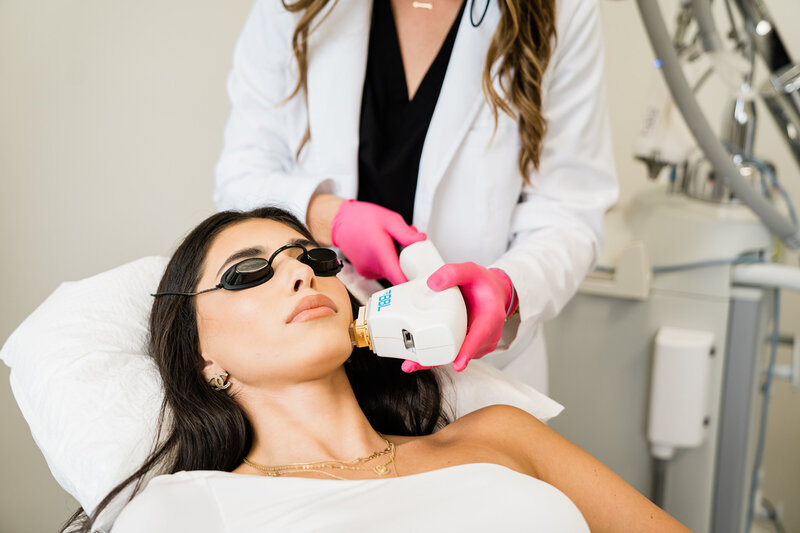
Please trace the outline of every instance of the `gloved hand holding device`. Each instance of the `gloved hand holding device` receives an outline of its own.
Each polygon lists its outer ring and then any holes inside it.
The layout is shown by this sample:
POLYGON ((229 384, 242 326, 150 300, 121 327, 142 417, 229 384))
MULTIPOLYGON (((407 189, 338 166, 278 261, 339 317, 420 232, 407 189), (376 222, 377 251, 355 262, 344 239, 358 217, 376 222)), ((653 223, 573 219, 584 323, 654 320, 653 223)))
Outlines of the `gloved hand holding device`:
MULTIPOLYGON (((512 282, 502 270, 485 268, 472 262, 455 264, 446 264, 433 273, 427 280, 428 288, 438 292, 457 285, 461 291, 467 308, 468 325, 466 337, 453 364, 454 371, 463 371, 471 359, 477 359, 495 350, 500 339, 505 320, 517 307, 516 295, 512 282)), ((401 367, 406 373, 426 368, 413 361, 406 360, 401 367)))
POLYGON ((426 239, 426 235, 404 221, 400 214, 372 203, 352 200, 342 202, 333 219, 331 227, 331 237, 333 244, 339 248, 347 259, 351 262, 358 273, 365 277, 375 279, 385 278, 395 285, 408 281, 401 270, 394 240, 404 247, 426 239))
MULTIPOLYGON (((382 278, 388 279, 395 286, 408 281, 401 268, 394 241, 405 247, 426 239, 426 235, 407 224, 399 214, 375 204, 353 200, 346 200, 339 205, 331 224, 331 239, 362 276, 375 279, 382 278)), ((459 287, 465 302, 467 311, 467 333, 452 367, 457 371, 463 371, 471 359, 479 358, 494 350, 499 342, 505 320, 516 308, 516 296, 511 281, 505 273, 498 269, 488 269, 471 262, 456 264, 445 264, 428 278, 427 284, 430 289, 439 292, 451 287, 459 287)), ((414 361, 405 360, 401 368, 407 372, 427 368, 414 361)))

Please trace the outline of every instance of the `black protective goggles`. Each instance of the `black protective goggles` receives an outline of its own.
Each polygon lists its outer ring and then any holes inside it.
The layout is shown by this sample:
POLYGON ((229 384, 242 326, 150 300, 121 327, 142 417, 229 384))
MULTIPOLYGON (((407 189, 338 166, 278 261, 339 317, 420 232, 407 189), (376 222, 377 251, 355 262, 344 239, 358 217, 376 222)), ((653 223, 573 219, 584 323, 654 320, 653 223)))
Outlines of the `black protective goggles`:
POLYGON ((292 243, 281 247, 274 252, 268 260, 263 258, 249 258, 235 264, 229 268, 223 273, 220 283, 214 287, 193 293, 181 292, 162 292, 151 295, 155 297, 169 295, 193 296, 221 289, 234 291, 250 288, 265 283, 273 277, 274 273, 272 262, 279 253, 289 248, 298 248, 302 250, 297 260, 311 267, 316 276, 327 277, 334 276, 341 271, 343 264, 338 258, 334 250, 327 248, 315 248, 308 250, 300 243, 292 243))

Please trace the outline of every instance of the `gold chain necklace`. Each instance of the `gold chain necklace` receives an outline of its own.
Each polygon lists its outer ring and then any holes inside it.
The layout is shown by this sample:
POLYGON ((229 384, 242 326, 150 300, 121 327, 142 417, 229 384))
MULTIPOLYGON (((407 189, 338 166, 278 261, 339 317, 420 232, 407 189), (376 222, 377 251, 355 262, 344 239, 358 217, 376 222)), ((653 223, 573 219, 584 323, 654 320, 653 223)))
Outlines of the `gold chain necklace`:
POLYGON ((263 465, 244 458, 244 463, 270 477, 278 477, 290 473, 297 473, 301 472, 321 474, 336 479, 343 480, 347 479, 322 469, 361 471, 370 471, 381 478, 393 472, 398 475, 395 463, 395 445, 383 436, 379 434, 387 445, 385 449, 374 452, 368 456, 354 459, 349 461, 327 460, 302 463, 293 463, 282 465, 263 465), (390 458, 384 463, 369 467, 364 464, 388 454, 390 458))

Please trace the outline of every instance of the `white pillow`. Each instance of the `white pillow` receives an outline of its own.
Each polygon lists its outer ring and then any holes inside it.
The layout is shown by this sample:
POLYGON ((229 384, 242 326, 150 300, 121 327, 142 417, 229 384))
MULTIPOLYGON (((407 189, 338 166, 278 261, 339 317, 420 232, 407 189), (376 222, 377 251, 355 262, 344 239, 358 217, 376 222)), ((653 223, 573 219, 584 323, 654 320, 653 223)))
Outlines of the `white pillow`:
MULTIPOLYGON (((55 478, 63 488, 76 498, 87 512, 91 512, 113 487, 138 468, 151 449, 156 430, 156 422, 162 398, 160 377, 146 350, 148 322, 152 298, 167 262, 165 257, 147 257, 81 281, 63 283, 17 328, 0 351, 0 357, 11 369, 10 378, 12 389, 22 412, 55 478)), ((530 387, 479 361, 473 361, 463 373, 449 372, 453 387, 445 387, 444 396, 458 416, 491 404, 510 404, 526 410, 544 422, 558 414, 564 407, 530 387)), ((357 297, 365 298, 364 284, 352 270, 345 270, 339 275, 357 297)))

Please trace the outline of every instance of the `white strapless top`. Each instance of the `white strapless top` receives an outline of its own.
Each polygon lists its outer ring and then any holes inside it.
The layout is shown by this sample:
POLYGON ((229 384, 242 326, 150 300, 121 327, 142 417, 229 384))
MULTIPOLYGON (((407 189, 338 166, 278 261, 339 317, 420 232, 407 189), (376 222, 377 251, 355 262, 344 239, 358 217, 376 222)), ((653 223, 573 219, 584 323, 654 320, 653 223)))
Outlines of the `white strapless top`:
POLYGON ((115 523, 112 533, 171 533, 189 531, 196 533, 335 532, 412 532, 425 531, 448 532, 519 532, 523 531, 584 533, 590 531, 578 508, 559 490, 544 482, 497 464, 472 463, 396 478, 369 480, 335 480, 283 477, 277 478, 212 471, 183 472, 153 478, 143 492, 125 507, 115 523))

